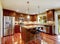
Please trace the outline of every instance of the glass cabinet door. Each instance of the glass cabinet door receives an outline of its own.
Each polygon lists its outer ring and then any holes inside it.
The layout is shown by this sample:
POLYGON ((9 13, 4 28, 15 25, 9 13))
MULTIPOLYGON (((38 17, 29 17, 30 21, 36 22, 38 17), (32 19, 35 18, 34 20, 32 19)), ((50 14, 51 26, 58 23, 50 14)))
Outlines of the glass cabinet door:
POLYGON ((46 19, 47 21, 46 16, 47 15, 38 15, 38 21, 41 25, 42 24, 46 23, 46 19))

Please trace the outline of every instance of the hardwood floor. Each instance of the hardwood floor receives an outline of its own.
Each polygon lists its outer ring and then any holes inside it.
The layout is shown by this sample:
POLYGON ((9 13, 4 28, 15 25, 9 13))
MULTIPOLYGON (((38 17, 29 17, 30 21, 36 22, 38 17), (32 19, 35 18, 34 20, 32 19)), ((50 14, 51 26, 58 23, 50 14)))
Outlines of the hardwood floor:
MULTIPOLYGON (((60 35, 51 35, 44 33, 40 32, 42 33, 37 34, 40 35, 35 38, 27 42, 27 43, 23 40, 22 39, 21 33, 15 33, 15 34, 11 36, 7 36, 2 38, 2 44, 40 44, 44 43, 45 44, 45 42, 48 44, 60 44, 60 35), (43 43, 42 41, 43 39, 43 43)), ((24 36, 23 35, 23 37, 24 37, 24 36)))
POLYGON ((15 33, 15 34, 11 36, 7 36, 2 38, 2 44, 24 44, 24 42, 21 37, 21 33, 15 33))
POLYGON ((53 37, 53 35, 49 35, 44 33, 40 33, 40 35, 43 41, 47 42, 49 44, 56 44, 56 43, 55 39, 56 40, 55 36, 56 38, 55 34, 53 37))

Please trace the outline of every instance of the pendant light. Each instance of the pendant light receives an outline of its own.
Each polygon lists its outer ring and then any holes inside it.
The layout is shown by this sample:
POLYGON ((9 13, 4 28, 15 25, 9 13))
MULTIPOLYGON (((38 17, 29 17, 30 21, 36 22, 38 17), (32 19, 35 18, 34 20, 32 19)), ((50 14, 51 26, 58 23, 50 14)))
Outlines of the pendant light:
MULTIPOLYGON (((40 9, 39 4, 37 8, 38 8, 38 14, 40 13, 40 9)), ((38 20, 38 23, 40 23, 40 19, 39 15, 37 16, 38 20)))
POLYGON ((30 21, 29 9, 29 1, 27 1, 28 8, 27 9, 28 13, 27 20, 30 21))

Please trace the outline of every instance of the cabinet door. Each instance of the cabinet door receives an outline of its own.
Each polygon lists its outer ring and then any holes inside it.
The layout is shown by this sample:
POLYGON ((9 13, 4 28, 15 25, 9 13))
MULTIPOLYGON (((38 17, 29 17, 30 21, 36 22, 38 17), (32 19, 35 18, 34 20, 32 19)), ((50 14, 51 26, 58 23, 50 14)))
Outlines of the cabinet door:
POLYGON ((30 20, 32 21, 36 21, 37 20, 37 16, 35 15, 30 15, 30 20))
POLYGON ((47 21, 53 21, 54 19, 54 10, 51 10, 47 11, 47 21))

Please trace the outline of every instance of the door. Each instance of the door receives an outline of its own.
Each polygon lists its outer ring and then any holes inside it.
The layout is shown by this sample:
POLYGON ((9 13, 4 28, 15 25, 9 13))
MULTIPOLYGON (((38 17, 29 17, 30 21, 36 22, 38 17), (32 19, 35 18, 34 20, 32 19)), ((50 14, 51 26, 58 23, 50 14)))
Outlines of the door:
POLYGON ((58 31, 60 35, 60 15, 58 15, 58 31))

